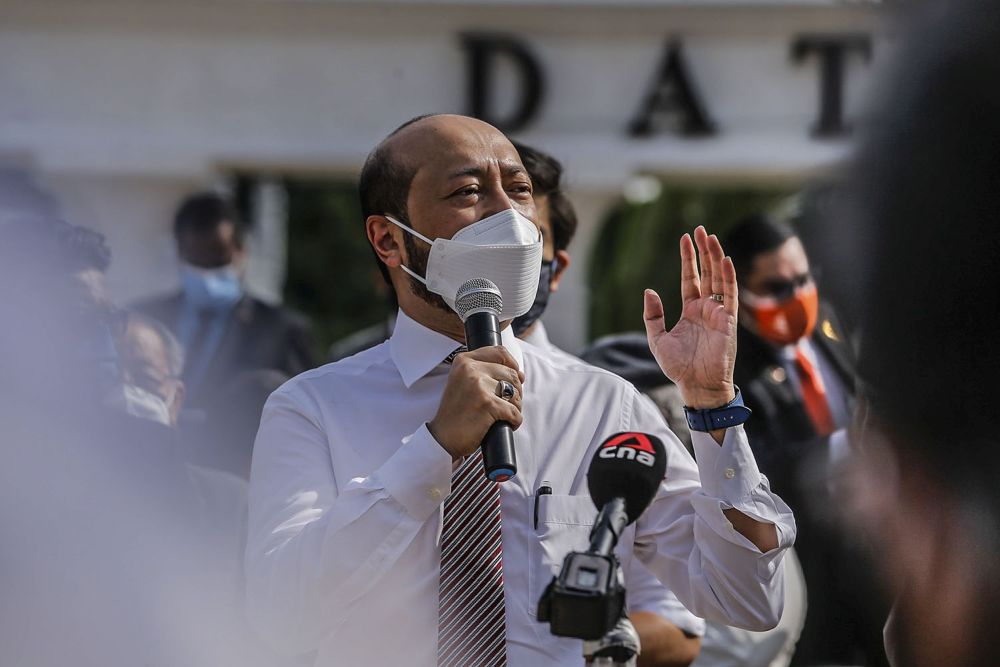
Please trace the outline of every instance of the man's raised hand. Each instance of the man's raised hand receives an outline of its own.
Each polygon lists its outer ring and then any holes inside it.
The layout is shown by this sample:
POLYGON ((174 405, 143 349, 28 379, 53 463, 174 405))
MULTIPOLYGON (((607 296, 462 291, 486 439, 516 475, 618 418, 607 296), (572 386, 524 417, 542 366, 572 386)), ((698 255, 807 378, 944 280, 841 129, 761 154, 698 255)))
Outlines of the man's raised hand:
POLYGON ((663 303, 655 291, 647 289, 644 295, 644 318, 649 346, 661 369, 679 388, 687 406, 700 409, 721 407, 735 397, 733 374, 737 343, 738 291, 735 270, 731 259, 726 257, 716 235, 709 236, 703 227, 699 225, 694 234, 695 243, 687 233, 680 239, 682 313, 672 329, 666 330, 663 303))

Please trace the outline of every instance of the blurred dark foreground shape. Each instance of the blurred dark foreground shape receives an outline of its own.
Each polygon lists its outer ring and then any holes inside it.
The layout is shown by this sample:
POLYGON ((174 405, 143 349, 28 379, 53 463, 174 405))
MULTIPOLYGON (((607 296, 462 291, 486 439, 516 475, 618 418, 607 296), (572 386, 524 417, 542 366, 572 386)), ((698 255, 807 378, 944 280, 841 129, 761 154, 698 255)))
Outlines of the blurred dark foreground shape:
POLYGON ((886 637, 893 663, 904 667, 994 667, 1000 664, 1000 646, 993 623, 1000 609, 1000 439, 995 396, 1000 367, 997 332, 1000 327, 1000 89, 1000 6, 993 2, 964 2, 909 4, 906 17, 916 19, 898 54, 897 69, 879 90, 882 96, 852 172, 849 210, 827 229, 825 265, 844 267, 838 286, 842 303, 853 306, 852 320, 861 323, 859 370, 867 408, 859 413, 847 517, 876 541, 879 571, 898 596, 886 637))

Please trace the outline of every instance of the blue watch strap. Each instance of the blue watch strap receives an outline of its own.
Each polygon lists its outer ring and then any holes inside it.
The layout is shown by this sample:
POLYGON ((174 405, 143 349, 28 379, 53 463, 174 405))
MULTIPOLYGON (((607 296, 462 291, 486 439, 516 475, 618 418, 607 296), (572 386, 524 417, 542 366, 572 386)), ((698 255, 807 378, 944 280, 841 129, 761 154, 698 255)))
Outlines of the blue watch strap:
POLYGON ((736 387, 736 397, 723 407, 707 409, 695 409, 685 406, 684 410, 690 430, 704 432, 732 427, 746 422, 752 414, 751 410, 744 405, 742 395, 738 387, 736 387))

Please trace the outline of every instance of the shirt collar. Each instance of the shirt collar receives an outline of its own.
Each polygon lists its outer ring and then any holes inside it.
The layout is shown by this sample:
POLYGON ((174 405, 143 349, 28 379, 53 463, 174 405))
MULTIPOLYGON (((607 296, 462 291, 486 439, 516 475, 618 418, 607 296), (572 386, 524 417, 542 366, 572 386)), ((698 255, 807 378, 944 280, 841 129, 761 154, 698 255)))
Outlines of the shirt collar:
POLYGON ((522 341, 544 350, 550 348, 552 345, 547 335, 546 329, 541 321, 536 321, 536 322, 529 335, 522 338, 522 341))
MULTIPOLYGON (((398 313, 394 329, 389 341, 390 356, 399 371, 405 385, 408 389, 417 381, 429 373, 461 344, 453 339, 432 330, 415 321, 400 309, 398 313)), ((520 343, 508 325, 501 333, 501 339, 504 346, 514 358, 519 367, 523 370, 523 359, 520 343)))

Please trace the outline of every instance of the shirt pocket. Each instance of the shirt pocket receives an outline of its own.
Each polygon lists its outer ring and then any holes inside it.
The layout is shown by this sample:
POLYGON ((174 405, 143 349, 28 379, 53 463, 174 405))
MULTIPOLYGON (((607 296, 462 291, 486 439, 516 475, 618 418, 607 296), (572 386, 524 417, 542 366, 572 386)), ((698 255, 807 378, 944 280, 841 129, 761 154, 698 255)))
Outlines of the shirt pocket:
MULTIPOLYGON (((559 573, 565 556, 572 551, 585 551, 589 545, 589 534, 598 513, 590 496, 552 495, 537 496, 538 508, 538 522, 529 544, 528 573, 528 612, 531 617, 537 617, 538 601, 551 579, 559 573)), ((531 497, 529 511, 534 514, 535 497, 531 497)))

